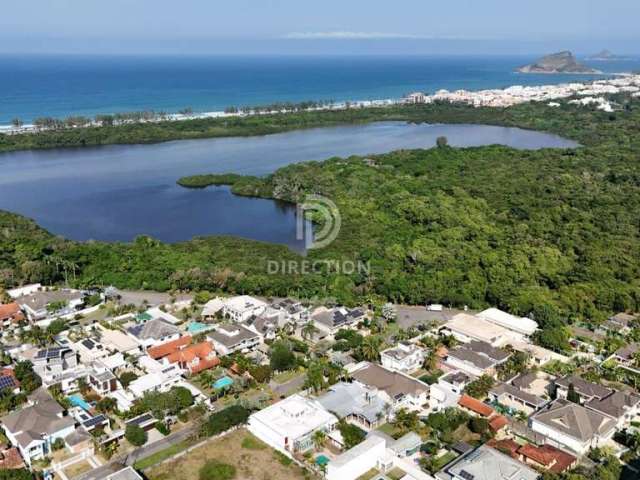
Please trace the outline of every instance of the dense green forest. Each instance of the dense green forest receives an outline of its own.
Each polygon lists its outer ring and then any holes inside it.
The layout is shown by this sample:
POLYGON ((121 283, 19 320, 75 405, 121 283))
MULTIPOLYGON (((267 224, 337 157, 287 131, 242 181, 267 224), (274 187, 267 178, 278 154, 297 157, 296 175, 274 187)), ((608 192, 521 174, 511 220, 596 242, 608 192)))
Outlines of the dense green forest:
MULTIPOLYGON (((79 285, 110 284, 129 288, 214 290, 271 295, 332 298, 348 304, 374 299, 412 303, 435 302, 477 308, 494 305, 519 314, 533 314, 550 328, 574 319, 599 321, 612 311, 640 310, 640 101, 621 96, 614 99, 622 109, 611 114, 565 104, 557 109, 534 103, 505 109, 479 109, 458 105, 411 106, 341 112, 301 113, 238 119, 234 131, 269 130, 345 122, 391 119, 512 125, 554 132, 579 141, 583 148, 521 151, 499 146, 459 149, 446 146, 427 150, 405 150, 369 157, 337 158, 288 166, 265 178, 210 176, 180 179, 184 186, 203 187, 209 184, 230 183, 235 193, 298 201, 311 192, 332 198, 341 210, 342 228, 336 241, 326 248, 308 253, 310 260, 359 260, 370 263, 372 270, 349 275, 328 271, 304 275, 268 274, 268 260, 299 261, 303 258, 284 247, 226 237, 200 238, 170 246, 144 236, 131 243, 71 242, 48 234, 30 221, 8 213, 0 214, 0 281, 6 286, 32 281, 61 282, 64 278, 79 285)), ((172 125, 143 126, 151 130, 179 127, 172 125)), ((135 132, 135 127, 123 127, 122 134, 135 132)))
POLYGON ((177 121, 164 121, 145 123, 138 122, 116 125, 69 127, 62 122, 61 127, 42 130, 38 132, 9 135, 0 133, 0 152, 16 150, 73 147, 114 144, 150 143, 184 139, 263 135, 300 129, 380 121, 403 120, 419 122, 461 123, 465 122, 523 126, 529 128, 552 131, 560 131, 569 136, 581 136, 591 142, 596 142, 602 137, 588 116, 571 126, 567 120, 574 110, 567 107, 554 110, 552 115, 541 114, 547 109, 542 107, 522 106, 507 109, 487 108, 474 108, 463 104, 436 103, 428 105, 399 105, 383 107, 353 108, 342 110, 311 111, 218 118, 207 118, 177 121))

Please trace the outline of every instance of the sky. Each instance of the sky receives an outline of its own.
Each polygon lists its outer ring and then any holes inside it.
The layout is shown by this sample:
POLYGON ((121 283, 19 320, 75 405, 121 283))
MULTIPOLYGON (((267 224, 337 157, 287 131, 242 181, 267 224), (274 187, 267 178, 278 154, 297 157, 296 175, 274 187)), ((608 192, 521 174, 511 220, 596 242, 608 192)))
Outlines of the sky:
POLYGON ((579 54, 589 54, 606 48, 621 54, 640 54, 640 0, 289 0, 4 0, 0 9, 0 53, 151 54, 482 54, 530 54, 569 49, 579 54))

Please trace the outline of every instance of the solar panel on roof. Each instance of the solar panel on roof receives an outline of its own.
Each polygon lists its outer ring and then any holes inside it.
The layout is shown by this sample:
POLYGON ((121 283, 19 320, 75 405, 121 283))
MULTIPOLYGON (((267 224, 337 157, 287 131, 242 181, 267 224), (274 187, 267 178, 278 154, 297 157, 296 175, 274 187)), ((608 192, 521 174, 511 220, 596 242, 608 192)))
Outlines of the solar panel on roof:
POLYGON ((8 388, 12 388, 16 385, 14 380, 13 377, 9 376, 0 376, 0 389, 8 388))
POLYGON ((90 339, 86 339, 82 341, 82 343, 85 347, 89 349, 93 349, 94 345, 95 345, 93 341, 90 339))
POLYGON ((82 424, 86 427, 92 427, 106 422, 107 418, 103 415, 102 414, 91 418, 82 424))
POLYGON ((465 470, 462 470, 459 475, 465 480, 472 480, 475 478, 473 474, 470 473, 465 470))

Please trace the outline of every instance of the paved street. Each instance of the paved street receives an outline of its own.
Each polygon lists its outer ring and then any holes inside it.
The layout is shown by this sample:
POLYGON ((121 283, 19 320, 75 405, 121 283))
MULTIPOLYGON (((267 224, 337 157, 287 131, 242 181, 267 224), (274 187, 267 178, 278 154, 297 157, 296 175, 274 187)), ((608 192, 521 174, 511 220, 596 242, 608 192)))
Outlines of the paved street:
POLYGON ((196 427, 189 427, 169 435, 155 442, 142 446, 127 455, 115 457, 106 464, 76 477, 72 480, 99 480, 110 474, 119 470, 126 465, 132 465, 136 462, 151 455, 183 441, 189 438, 196 431, 196 427))

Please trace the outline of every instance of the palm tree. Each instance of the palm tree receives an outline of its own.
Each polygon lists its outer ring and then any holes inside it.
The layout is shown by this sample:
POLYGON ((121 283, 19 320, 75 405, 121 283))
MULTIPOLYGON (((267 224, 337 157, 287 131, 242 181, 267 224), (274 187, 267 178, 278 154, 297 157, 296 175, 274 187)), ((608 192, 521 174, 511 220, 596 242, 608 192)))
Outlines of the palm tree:
POLYGON ((317 430, 317 431, 313 433, 312 439, 314 446, 315 450, 319 450, 323 448, 326 441, 326 433, 322 430, 317 430))
POLYGON ((306 340, 313 337, 318 330, 313 323, 314 322, 309 321, 302 327, 301 332, 302 337, 306 340))
POLYGON ((363 357, 367 360, 372 361, 377 361, 379 358, 381 343, 380 337, 375 336, 369 336, 364 338, 361 347, 363 357))

